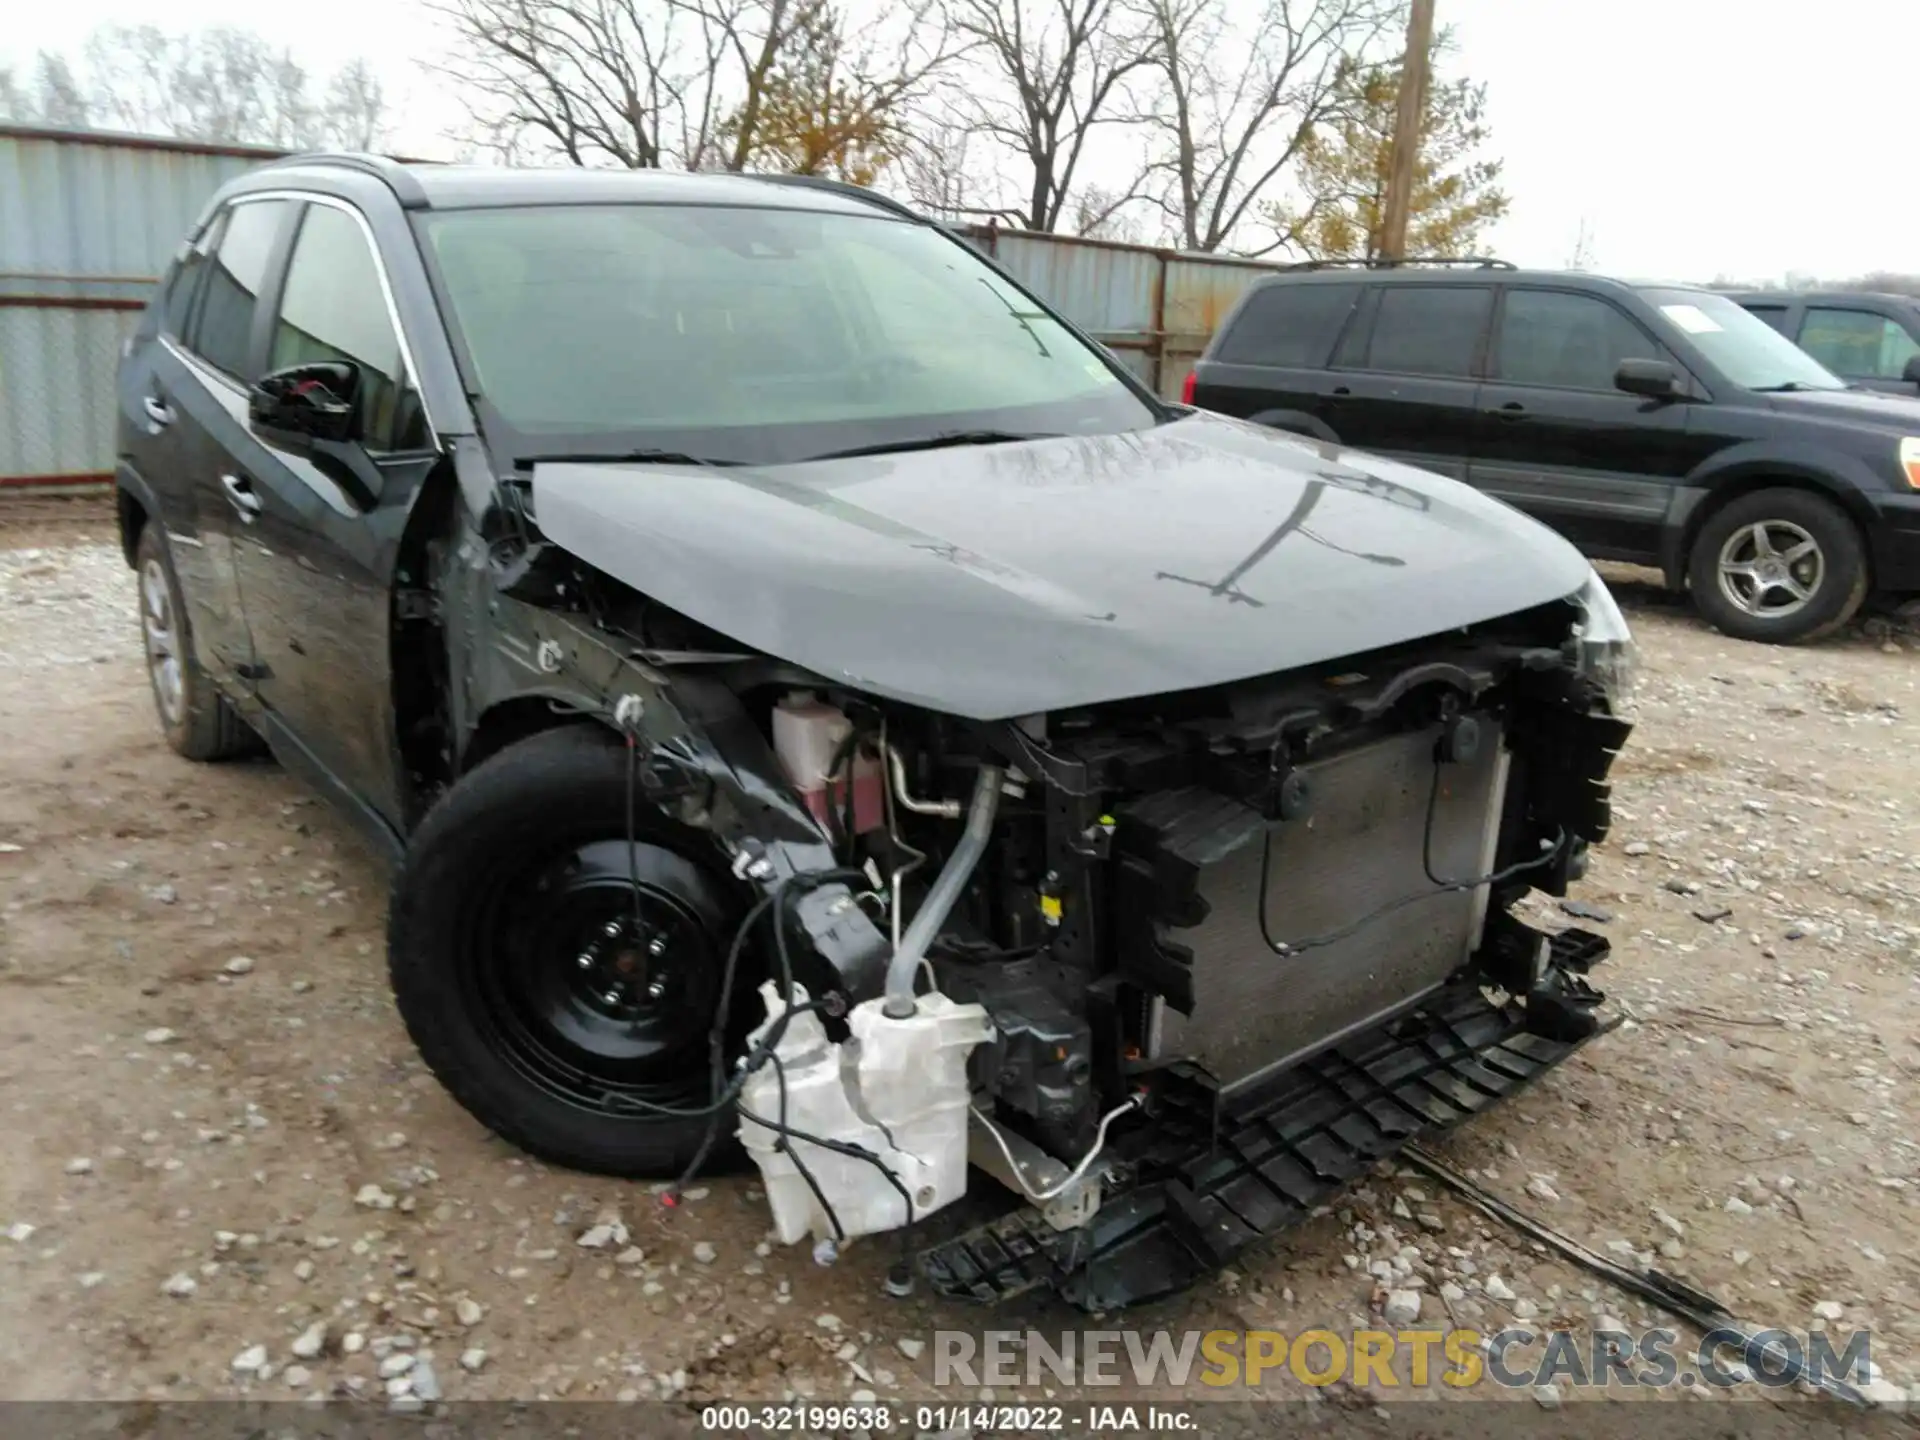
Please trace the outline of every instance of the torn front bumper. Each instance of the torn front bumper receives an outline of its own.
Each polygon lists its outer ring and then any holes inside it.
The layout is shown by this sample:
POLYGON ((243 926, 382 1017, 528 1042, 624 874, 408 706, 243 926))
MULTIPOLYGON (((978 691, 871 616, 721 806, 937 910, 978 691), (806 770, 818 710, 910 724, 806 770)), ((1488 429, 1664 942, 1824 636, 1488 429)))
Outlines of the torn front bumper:
MULTIPOLYGON (((1571 929, 1553 937, 1543 972, 1525 1000, 1490 1001, 1477 978, 1462 980, 1430 996, 1419 1008, 1328 1049, 1255 1087, 1223 1093, 1203 1072, 1176 1064, 1158 1073, 1152 1125, 1140 1128, 1118 1152, 1108 1195, 1092 1222, 1078 1230, 1055 1231, 1030 1207, 937 1244, 922 1259, 936 1291, 951 1298, 995 1303, 1046 1286, 1088 1312, 1111 1311, 1179 1291, 1234 1259, 1241 1251, 1306 1219, 1315 1206, 1411 1141, 1436 1136, 1533 1081, 1610 1025, 1595 1013, 1602 996, 1581 978, 1610 948, 1602 937, 1571 929)), ((1507 932, 1515 942, 1532 933, 1511 921, 1507 932)))

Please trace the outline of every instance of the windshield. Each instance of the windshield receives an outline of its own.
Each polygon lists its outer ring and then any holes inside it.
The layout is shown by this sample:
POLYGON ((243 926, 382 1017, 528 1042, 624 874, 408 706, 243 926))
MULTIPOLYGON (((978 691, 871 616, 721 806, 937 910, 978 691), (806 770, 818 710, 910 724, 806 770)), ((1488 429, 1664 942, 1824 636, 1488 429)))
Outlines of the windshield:
POLYGON ((1644 295, 1735 384, 1750 390, 1843 390, 1847 385, 1760 318, 1721 294, 1688 290, 1648 290, 1644 295))
POLYGON ((1109 433, 1148 427, 1163 418, 1090 349, 964 246, 923 225, 888 218, 797 210, 633 204, 449 211, 421 219, 488 431, 512 456, 673 452, 726 462, 782 463, 847 449, 918 443, 959 431, 1017 435, 1109 433))

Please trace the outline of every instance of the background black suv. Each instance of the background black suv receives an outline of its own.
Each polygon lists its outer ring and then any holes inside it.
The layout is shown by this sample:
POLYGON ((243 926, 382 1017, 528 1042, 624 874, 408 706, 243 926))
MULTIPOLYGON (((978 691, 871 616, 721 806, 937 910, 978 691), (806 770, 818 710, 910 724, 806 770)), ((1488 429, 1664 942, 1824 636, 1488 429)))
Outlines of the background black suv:
POLYGON ((1727 292, 1745 308, 1768 323, 1837 375, 1863 387, 1911 397, 1920 394, 1920 298, 1898 294, 1869 292, 1807 292, 1727 292))
POLYGON ((1188 401, 1202 407, 1398 459, 1464 481, 1552 524, 1593 557, 1657 565, 1723 631, 1744 638, 1788 642, 1817 638, 1847 621, 1872 589, 1894 596, 1920 591, 1920 404, 1850 387, 1730 298, 1701 288, 1633 284, 1584 274, 1521 271, 1493 260, 1374 268, 1314 265, 1279 274, 1252 287, 1220 327, 1188 382, 1188 401))

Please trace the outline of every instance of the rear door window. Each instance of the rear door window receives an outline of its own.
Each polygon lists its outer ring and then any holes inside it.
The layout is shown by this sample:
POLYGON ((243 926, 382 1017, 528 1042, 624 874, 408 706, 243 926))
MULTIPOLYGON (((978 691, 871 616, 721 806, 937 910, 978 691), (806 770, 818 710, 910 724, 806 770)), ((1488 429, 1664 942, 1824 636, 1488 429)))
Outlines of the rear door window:
POLYGON ((1743 307, 1778 331, 1786 333, 1788 309, 1785 304, 1747 304, 1743 307))
POLYGON ((290 202, 278 200, 244 202, 233 206, 220 239, 205 270, 197 318, 190 337, 189 345, 211 365, 240 380, 250 380, 251 344, 259 296, 267 278, 270 259, 290 202))
POLYGON ((210 254, 218 247, 226 219, 224 212, 208 226, 206 234, 195 244, 188 247, 171 274, 162 305, 161 333, 183 340, 190 331, 193 304, 210 254))
POLYGON ((1213 358, 1223 363, 1284 367, 1318 367, 1323 365, 1361 290, 1358 284, 1273 283, 1257 290, 1250 296, 1221 340, 1213 358))
POLYGON ((1498 378, 1510 384, 1598 391, 1613 391, 1615 374, 1624 359, 1664 359, 1662 348, 1626 315, 1605 301, 1589 295, 1515 288, 1507 293, 1500 329, 1497 367, 1498 378))
POLYGON ((1381 285, 1365 368, 1389 373, 1467 378, 1473 376, 1491 312, 1493 292, 1490 287, 1396 285, 1381 285))
POLYGON ((1920 352, 1920 344, 1896 321, 1873 312, 1851 308, 1809 306, 1797 344, 1833 372, 1844 376, 1899 379, 1909 359, 1920 352))

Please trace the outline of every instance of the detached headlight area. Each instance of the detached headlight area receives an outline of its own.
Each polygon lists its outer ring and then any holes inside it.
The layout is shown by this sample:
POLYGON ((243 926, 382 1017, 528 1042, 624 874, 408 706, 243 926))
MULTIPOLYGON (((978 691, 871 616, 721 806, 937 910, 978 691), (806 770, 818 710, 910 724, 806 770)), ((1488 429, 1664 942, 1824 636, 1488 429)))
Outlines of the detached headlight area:
POLYGON ((1585 584, 1570 598, 1581 614, 1572 631, 1577 670, 1600 689, 1617 715, 1633 691, 1638 669, 1638 651, 1623 614, 1601 576, 1591 568, 1585 584))

